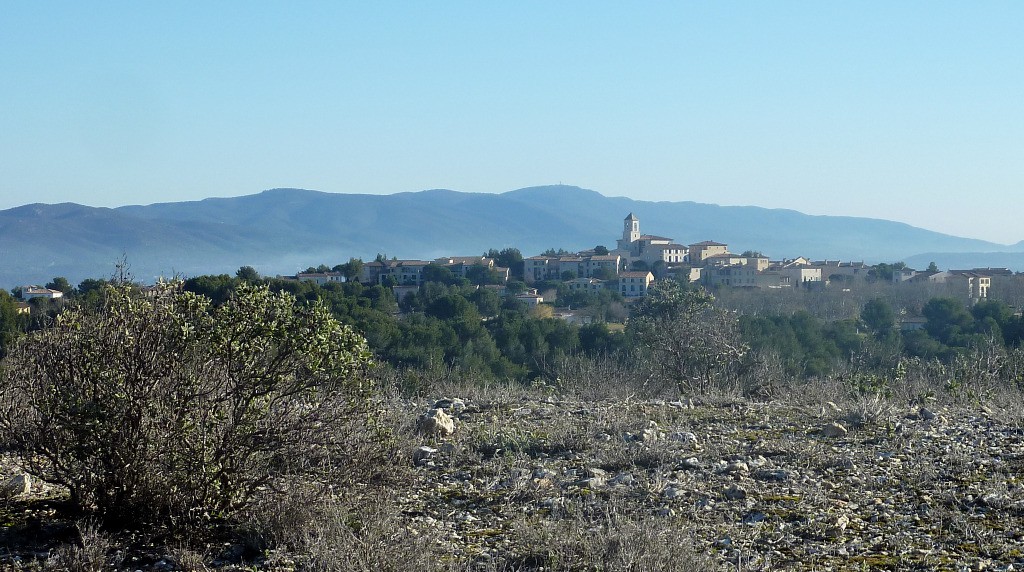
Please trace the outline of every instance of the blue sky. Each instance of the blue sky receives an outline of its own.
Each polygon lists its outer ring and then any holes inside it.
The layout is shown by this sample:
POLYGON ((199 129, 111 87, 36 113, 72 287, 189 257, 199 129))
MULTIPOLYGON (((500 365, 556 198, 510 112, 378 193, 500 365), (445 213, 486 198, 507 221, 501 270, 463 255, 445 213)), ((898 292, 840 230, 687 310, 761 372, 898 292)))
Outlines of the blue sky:
POLYGON ((437 188, 486 193, 563 182, 614 196, 789 208, 808 213, 886 218, 957 235, 1008 243, 1024 239, 1024 64, 1024 2, 509 2, 24 2, 0 1, 0 209, 32 202, 69 202, 111 206, 250 194, 278 186, 350 193, 390 193, 437 188))

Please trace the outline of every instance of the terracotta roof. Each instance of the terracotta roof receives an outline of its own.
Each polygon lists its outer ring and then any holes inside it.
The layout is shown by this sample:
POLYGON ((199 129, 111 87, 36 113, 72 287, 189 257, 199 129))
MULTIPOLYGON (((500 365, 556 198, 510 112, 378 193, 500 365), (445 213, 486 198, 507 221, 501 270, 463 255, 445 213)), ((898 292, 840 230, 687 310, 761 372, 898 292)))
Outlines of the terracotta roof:
POLYGON ((623 272, 619 274, 619 278, 644 278, 652 274, 648 271, 629 271, 627 272, 623 272))

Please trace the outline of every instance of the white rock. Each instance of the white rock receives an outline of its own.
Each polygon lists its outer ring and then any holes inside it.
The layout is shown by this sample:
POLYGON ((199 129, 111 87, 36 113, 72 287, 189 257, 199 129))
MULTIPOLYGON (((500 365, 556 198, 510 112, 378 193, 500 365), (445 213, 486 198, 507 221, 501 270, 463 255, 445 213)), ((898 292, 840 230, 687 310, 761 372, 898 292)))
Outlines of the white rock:
POLYGON ((750 469, 748 464, 741 460, 734 460, 727 465, 724 472, 731 474, 739 474, 748 473, 750 469))
POLYGON ((632 474, 627 472, 628 473, 621 473, 617 475, 608 482, 613 485, 626 486, 630 486, 635 483, 635 479, 632 474))
POLYGON ((848 430, 842 425, 838 423, 831 423, 821 427, 820 433, 822 436, 830 438, 837 438, 844 437, 848 434, 848 430))
POLYGON ((680 442, 685 443, 689 443, 696 444, 698 440, 697 436, 691 432, 673 432, 670 436, 671 440, 680 442))
POLYGON ((724 496, 729 500, 741 500, 745 499, 747 495, 746 490, 738 486, 734 485, 727 488, 724 492, 724 496))
POLYGON ((31 493, 32 484, 30 475, 26 473, 22 473, 12 477, 6 481, 0 489, 0 497, 12 498, 27 495, 31 493))
POLYGON ((428 411, 420 417, 417 426, 417 431, 422 434, 427 435, 448 436, 455 432, 455 422, 443 409, 435 408, 428 411))

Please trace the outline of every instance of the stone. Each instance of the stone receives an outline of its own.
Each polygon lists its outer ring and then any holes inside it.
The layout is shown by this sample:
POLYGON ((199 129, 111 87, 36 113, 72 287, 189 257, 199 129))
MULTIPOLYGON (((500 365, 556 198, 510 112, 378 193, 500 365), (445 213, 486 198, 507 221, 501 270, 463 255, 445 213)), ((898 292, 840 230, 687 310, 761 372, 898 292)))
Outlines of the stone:
POLYGON ((609 484, 620 486, 630 486, 635 483, 635 479, 631 473, 625 472, 627 473, 621 473, 617 475, 609 481, 609 484))
POLYGON ((641 441, 648 442, 655 442, 662 436, 658 426, 655 421, 650 421, 647 427, 643 429, 639 437, 641 441))
POLYGON ((790 477, 789 473, 787 471, 780 469, 761 469, 754 473, 754 477, 759 480, 765 481, 782 482, 788 481, 790 477))
POLYGON ((729 500, 744 500, 747 496, 746 490, 736 485, 732 485, 724 491, 724 496, 729 500))
POLYGON ((30 475, 26 473, 22 473, 13 476, 4 483, 0 490, 0 497, 13 498, 31 494, 32 482, 30 475))
POLYGON ((725 472, 729 474, 735 475, 740 474, 744 474, 749 472, 749 466, 745 461, 741 460, 734 460, 729 463, 725 468, 725 472))
POLYGON ((703 465, 697 457, 689 457, 680 462, 679 468, 683 470, 701 470, 705 467, 703 465))
POLYGON ((825 425, 821 428, 820 433, 822 436, 830 438, 839 438, 847 436, 848 430, 842 425, 838 423, 832 423, 825 425))
POLYGON ((450 410, 453 414, 457 415, 466 409, 466 405, 463 399, 457 398, 443 398, 436 401, 433 405, 432 409, 445 409, 450 410))
POLYGON ((763 513, 758 511, 754 511, 744 515, 742 520, 743 524, 753 525, 758 524, 766 520, 767 516, 763 513))
POLYGON ((845 515, 840 515, 829 520, 831 520, 825 528, 823 532, 825 537, 832 539, 838 538, 842 536, 850 522, 850 518, 845 515))
POLYGON ((417 432, 424 435, 431 436, 448 436, 455 432, 455 422, 443 409, 437 408, 433 408, 420 417, 417 426, 417 432))
POLYGON ((596 489, 604 486, 606 482, 604 478, 600 477, 591 477, 578 480, 571 483, 570 486, 586 489, 596 489))
POLYGON ((433 455, 437 453, 438 449, 425 446, 419 446, 413 452, 413 465, 419 467, 426 466, 432 462, 433 455))
POLYGON ((679 432, 674 432, 668 437, 673 441, 696 445, 698 443, 698 439, 696 435, 692 432, 688 432, 678 431, 679 432))

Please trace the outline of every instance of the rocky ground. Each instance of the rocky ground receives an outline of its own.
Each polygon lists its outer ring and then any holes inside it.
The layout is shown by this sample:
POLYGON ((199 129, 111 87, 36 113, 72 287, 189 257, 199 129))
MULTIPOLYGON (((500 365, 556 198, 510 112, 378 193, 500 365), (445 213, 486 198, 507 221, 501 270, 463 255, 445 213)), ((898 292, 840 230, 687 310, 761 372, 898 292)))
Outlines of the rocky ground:
MULTIPOLYGON (((124 569, 240 568, 251 569, 592 570, 1003 570, 1024 569, 1024 424, 1017 406, 939 404, 927 401, 907 405, 869 396, 837 402, 811 398, 766 402, 735 399, 582 401, 526 393, 486 394, 396 402, 401 447, 394 461, 398 479, 376 500, 376 521, 344 519, 354 541, 339 550, 321 526, 316 551, 290 554, 283 548, 248 555, 234 545, 235 559, 208 547, 188 563, 179 555, 125 558, 126 550, 108 547, 107 556, 118 551, 124 569)), ((0 536, 0 563, 13 568, 33 553, 42 561, 59 540, 28 548, 21 511, 39 510, 39 497, 56 493, 37 483, 31 493, 7 501, 0 536)), ((17 470, 7 464, 4 481, 17 470)))

